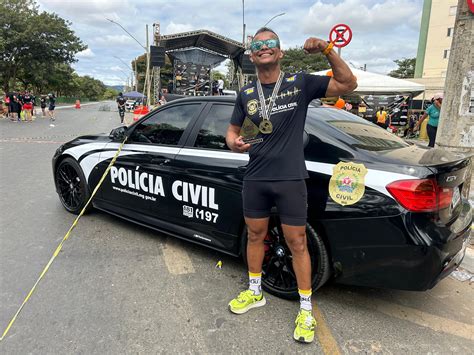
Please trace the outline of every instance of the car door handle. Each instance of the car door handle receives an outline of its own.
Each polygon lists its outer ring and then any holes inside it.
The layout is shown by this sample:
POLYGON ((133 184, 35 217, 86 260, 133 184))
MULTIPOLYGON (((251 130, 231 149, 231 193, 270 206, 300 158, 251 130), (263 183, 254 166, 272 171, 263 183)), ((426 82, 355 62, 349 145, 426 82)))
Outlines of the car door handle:
POLYGON ((153 164, 164 165, 170 163, 171 161, 170 159, 154 158, 156 159, 152 159, 151 162, 153 164))

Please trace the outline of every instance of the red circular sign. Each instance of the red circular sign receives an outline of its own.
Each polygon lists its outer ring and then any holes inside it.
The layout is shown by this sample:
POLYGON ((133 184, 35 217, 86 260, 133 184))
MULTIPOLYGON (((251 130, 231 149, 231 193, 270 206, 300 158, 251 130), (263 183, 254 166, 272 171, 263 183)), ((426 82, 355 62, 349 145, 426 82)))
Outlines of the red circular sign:
POLYGON ((474 13, 474 0, 467 0, 467 3, 469 8, 472 13, 474 13))
POLYGON ((352 31, 349 26, 348 26, 344 24, 338 24, 331 29, 329 36, 329 40, 333 43, 335 47, 341 48, 347 46, 350 42, 352 38, 352 31))

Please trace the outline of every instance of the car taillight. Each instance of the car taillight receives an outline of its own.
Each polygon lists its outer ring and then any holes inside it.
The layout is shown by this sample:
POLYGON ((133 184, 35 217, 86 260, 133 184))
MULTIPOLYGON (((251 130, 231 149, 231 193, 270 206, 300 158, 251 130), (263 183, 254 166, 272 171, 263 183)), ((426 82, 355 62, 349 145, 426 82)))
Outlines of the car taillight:
POLYGON ((411 180, 402 180, 396 181, 386 186, 386 188, 403 207, 412 212, 433 212, 450 206, 452 200, 453 192, 453 188, 439 187, 435 179, 415 179, 411 180))

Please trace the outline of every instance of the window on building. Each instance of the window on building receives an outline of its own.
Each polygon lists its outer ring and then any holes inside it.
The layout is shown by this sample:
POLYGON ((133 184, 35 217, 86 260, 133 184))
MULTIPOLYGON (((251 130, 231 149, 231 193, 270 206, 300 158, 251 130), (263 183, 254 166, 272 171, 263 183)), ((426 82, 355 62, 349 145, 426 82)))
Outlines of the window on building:
POLYGON ((450 6, 449 11, 449 15, 451 16, 455 16, 457 11, 457 6, 450 6))
POLYGON ((454 28, 455 27, 451 27, 447 29, 447 37, 451 37, 453 36, 454 28))
POLYGON ((447 59, 449 58, 450 50, 444 50, 443 59, 447 59))

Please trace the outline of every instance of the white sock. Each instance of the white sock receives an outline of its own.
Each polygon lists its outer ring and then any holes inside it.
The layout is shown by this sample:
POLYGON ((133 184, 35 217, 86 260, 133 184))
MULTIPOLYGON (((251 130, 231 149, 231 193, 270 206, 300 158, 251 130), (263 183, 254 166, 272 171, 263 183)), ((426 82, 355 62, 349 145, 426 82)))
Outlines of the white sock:
POLYGON ((298 290, 300 297, 300 309, 301 309, 312 312, 312 306, 311 299, 312 291, 310 290, 304 290, 298 289, 298 290))
POLYGON ((261 293, 261 273, 255 273, 249 272, 249 288, 252 292, 253 290, 254 295, 260 295, 261 293))

